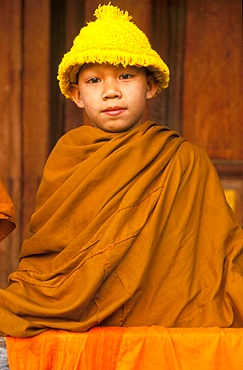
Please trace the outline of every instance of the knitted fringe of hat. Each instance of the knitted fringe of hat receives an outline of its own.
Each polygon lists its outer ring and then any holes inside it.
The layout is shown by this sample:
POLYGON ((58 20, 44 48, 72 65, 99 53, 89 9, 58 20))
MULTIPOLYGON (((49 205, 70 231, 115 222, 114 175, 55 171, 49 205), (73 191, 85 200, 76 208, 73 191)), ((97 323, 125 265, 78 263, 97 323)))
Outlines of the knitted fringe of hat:
POLYGON ((146 35, 131 21, 132 16, 109 3, 108 5, 99 5, 94 14, 97 19, 92 22, 88 22, 86 26, 81 29, 79 34, 74 40, 73 45, 69 52, 65 54, 59 66, 58 73, 58 77, 60 89, 66 98, 71 98, 69 91, 70 84, 77 83, 77 76, 81 66, 86 63, 104 63, 114 65, 145 67, 154 73, 156 79, 159 83, 157 93, 168 86, 169 78, 169 69, 156 51, 152 49, 149 41, 146 35))

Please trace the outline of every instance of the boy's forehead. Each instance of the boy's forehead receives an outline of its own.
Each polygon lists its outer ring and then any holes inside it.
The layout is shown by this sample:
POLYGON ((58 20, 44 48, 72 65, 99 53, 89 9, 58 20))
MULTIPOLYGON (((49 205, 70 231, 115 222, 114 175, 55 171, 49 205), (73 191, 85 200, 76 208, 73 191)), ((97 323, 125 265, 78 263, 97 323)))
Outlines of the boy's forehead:
POLYGON ((80 68, 79 72, 88 71, 107 71, 111 70, 118 71, 144 71, 145 69, 144 67, 132 66, 128 65, 125 67, 121 64, 115 65, 103 63, 102 64, 96 63, 84 63, 80 68))

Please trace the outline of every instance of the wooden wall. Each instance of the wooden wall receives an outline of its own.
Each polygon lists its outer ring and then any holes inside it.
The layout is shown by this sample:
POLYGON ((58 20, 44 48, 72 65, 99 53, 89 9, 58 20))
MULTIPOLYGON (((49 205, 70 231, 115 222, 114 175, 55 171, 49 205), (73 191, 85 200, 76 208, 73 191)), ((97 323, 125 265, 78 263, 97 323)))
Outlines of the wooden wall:
POLYGON ((218 171, 227 195, 238 217, 243 225, 243 109, 242 86, 242 3, 238 0, 204 0, 187 0, 185 44, 183 93, 183 118, 182 133, 188 140, 206 148, 218 171))
POLYGON ((0 286, 6 286, 8 274, 16 268, 20 248, 23 240, 28 234, 28 224, 35 205, 35 193, 41 177, 43 168, 49 149, 49 101, 50 87, 49 78, 50 40, 50 13, 49 0, 34 2, 30 0, 23 1, 19 0, 0 0, 0 50, 1 54, 0 95, 1 128, 0 145, 0 177, 9 192, 14 203, 16 216, 17 227, 10 237, 0 244, 0 286))
MULTIPOLYGON (((147 116, 182 132, 187 139, 207 149, 219 172, 224 186, 229 190, 238 218, 243 223, 243 138, 242 111, 241 0, 142 0, 138 5, 137 0, 113 0, 113 4, 129 11, 133 16, 133 20, 149 37, 152 45, 169 65, 171 72, 171 80, 170 87, 150 102, 147 116)), ((17 227, 11 236, 0 244, 0 286, 7 287, 7 275, 17 267, 19 251, 23 240, 28 234, 28 224, 35 207, 35 196, 46 158, 60 136, 69 129, 88 123, 86 115, 71 102, 61 96, 56 78, 57 68, 63 54, 70 49, 73 39, 87 20, 91 20, 93 12, 97 5, 108 1, 68 0, 0 0, 0 50, 1 54, 0 95, 1 126, 0 147, 0 177, 12 197, 16 212, 17 227)))

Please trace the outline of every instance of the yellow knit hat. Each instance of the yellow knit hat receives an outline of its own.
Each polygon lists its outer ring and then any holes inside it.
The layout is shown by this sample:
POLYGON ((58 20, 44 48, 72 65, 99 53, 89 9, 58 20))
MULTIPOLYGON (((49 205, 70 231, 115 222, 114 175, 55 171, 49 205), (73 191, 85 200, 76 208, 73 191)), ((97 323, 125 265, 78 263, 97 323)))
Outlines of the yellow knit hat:
POLYGON ((94 13, 97 19, 93 22, 89 22, 86 26, 82 28, 79 34, 74 40, 71 50, 65 54, 59 66, 58 73, 59 84, 61 91, 67 98, 71 98, 69 91, 70 84, 77 83, 77 75, 81 66, 85 63, 105 63, 113 65, 123 65, 125 68, 127 65, 141 67, 146 67, 154 73, 156 79, 159 83, 157 93, 168 86, 169 78, 169 70, 167 66, 160 57, 157 52, 152 49, 147 37, 134 23, 130 21, 132 18, 127 11, 122 11, 117 7, 113 6, 109 3, 108 5, 98 6, 94 13))

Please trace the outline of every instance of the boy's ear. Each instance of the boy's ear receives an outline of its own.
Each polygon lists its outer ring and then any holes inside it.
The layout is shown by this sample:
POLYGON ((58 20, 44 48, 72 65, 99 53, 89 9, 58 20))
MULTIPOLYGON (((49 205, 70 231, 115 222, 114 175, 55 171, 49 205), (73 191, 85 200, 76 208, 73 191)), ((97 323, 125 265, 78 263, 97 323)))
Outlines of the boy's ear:
POLYGON ((71 84, 69 87, 69 93, 72 99, 79 108, 84 108, 83 101, 81 97, 80 90, 79 91, 79 86, 76 84, 71 84))
POLYGON ((147 100, 152 99, 155 95, 157 91, 159 83, 156 79, 155 80, 154 74, 149 74, 147 77, 147 94, 146 96, 147 100))

